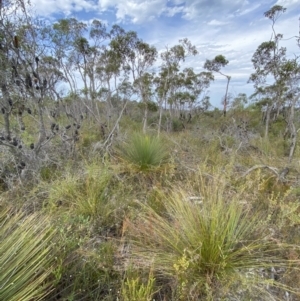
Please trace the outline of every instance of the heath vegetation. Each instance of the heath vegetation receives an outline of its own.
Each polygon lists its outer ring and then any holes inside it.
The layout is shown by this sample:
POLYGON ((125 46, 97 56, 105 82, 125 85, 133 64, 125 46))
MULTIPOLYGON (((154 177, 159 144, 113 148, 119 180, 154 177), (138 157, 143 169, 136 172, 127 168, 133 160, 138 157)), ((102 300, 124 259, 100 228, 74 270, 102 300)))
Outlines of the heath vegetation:
POLYGON ((188 57, 197 55, 197 48, 187 39, 180 40, 178 44, 160 51, 139 38, 136 32, 126 31, 117 24, 108 29, 99 19, 86 24, 74 18, 60 19, 51 24, 34 18, 27 3, 22 0, 1 0, 0 5, 0 263, 0 301, 55 300, 157 301, 240 300, 300 300, 300 205, 299 98, 300 65, 297 57, 290 57, 281 34, 276 31, 276 21, 286 10, 277 4, 265 13, 266 25, 271 22, 273 32, 271 40, 260 44, 252 57, 253 71, 248 81, 254 84, 255 93, 249 97, 244 92, 234 96, 228 93, 231 77, 225 69, 229 62, 222 54, 204 61, 201 73, 188 66, 188 57), (216 72, 226 79, 222 109, 212 108, 208 90, 216 72))

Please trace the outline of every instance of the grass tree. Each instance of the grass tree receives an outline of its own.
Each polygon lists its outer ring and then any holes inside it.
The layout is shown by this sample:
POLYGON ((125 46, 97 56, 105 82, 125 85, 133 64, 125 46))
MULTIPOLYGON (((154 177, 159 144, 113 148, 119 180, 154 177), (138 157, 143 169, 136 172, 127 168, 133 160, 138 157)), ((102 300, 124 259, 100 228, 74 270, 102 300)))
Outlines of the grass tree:
POLYGON ((164 145, 160 137, 151 136, 138 133, 133 135, 125 145, 120 148, 119 152, 121 157, 126 161, 131 164, 136 168, 141 171, 145 171, 153 169, 158 167, 162 164, 167 162, 169 156, 167 150, 164 145))

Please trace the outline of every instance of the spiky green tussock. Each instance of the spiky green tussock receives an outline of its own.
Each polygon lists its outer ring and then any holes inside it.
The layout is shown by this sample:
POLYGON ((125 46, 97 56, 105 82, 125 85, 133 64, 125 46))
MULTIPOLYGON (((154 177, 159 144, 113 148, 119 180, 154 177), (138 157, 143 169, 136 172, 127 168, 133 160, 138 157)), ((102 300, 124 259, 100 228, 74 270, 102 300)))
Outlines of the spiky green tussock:
POLYGON ((120 148, 120 156, 130 163, 137 167, 141 170, 147 170, 152 168, 157 167, 164 163, 166 163, 168 158, 168 154, 166 148, 165 148, 161 139, 155 136, 151 136, 140 134, 134 134, 130 140, 124 146, 120 148))
POLYGON ((40 215, 35 215, 25 216, 20 213, 11 215, 8 210, 5 211, 1 210, 0 216, 0 300, 13 301, 21 301, 42 300, 51 290, 51 282, 47 280, 52 271, 55 267, 56 260, 53 246, 51 242, 54 237, 55 233, 51 227, 47 217, 40 215))

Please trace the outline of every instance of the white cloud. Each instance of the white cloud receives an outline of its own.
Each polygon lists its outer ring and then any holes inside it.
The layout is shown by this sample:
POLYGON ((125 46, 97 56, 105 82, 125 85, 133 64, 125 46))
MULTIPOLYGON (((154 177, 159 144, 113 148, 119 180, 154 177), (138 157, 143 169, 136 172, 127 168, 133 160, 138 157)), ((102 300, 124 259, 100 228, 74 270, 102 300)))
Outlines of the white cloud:
POLYGON ((166 16, 171 17, 175 16, 176 14, 181 13, 183 12, 184 8, 183 6, 176 6, 172 7, 167 7, 165 10, 165 12, 166 16))
POLYGON ((101 10, 104 11, 112 8, 116 9, 116 16, 119 21, 123 21, 130 18, 133 23, 140 23, 148 21, 157 17, 161 15, 165 11, 167 11, 167 0, 130 0, 126 1, 112 0, 99 0, 98 4, 101 10))
POLYGON ((224 25, 230 23, 227 21, 219 21, 215 19, 212 20, 207 23, 207 25, 216 26, 224 25))
POLYGON ((112 8, 116 9, 116 15, 119 21, 125 20, 129 18, 133 23, 140 23, 149 21, 163 15, 169 16, 173 16, 181 12, 184 19, 191 20, 195 20, 201 17, 210 18, 214 15, 219 17, 221 12, 225 16, 239 8, 244 8, 249 3, 245 0, 233 0, 229 2, 226 0, 184 0, 186 1, 178 0, 130 0, 126 1, 114 0, 99 0, 98 5, 101 11, 104 11, 112 8))
POLYGON ((39 15, 48 16, 55 13, 62 13, 66 15, 70 15, 74 12, 79 12, 84 10, 87 11, 93 11, 96 7, 94 3, 90 1, 84 0, 31 0, 31 3, 35 12, 39 15))
POLYGON ((145 1, 135 0, 129 1, 121 1, 116 5, 117 11, 116 15, 118 20, 124 20, 127 16, 131 17, 133 23, 139 23, 147 21, 153 19, 161 14, 165 10, 165 5, 164 1, 158 0, 145 1))
POLYGON ((246 9, 241 11, 239 10, 238 14, 241 15, 239 16, 245 15, 255 10, 261 6, 261 4, 259 3, 257 4, 252 6, 246 9))
POLYGON ((218 16, 218 17, 227 15, 227 14, 231 13, 240 8, 244 8, 243 7, 248 4, 246 0, 233 0, 229 1, 225 0, 187 0, 185 4, 184 17, 190 20, 201 17, 207 17, 218 16))
MULTIPOLYGON (((124 1, 118 0, 95 0, 31 0, 38 14, 44 15, 50 15, 54 13, 62 13, 69 15, 75 12, 85 11, 104 12, 110 10, 115 10, 118 21, 127 21, 129 20, 134 23, 142 23, 161 16, 164 15, 171 17, 179 13, 187 20, 195 20, 202 18, 217 19, 221 16, 225 17, 239 10, 241 14, 245 14, 257 8, 260 4, 251 5, 245 0, 217 0, 131 0, 124 1)), ((288 1, 293 2, 293 0, 288 1)))
POLYGON ((297 5, 299 6, 299 0, 279 0, 275 3, 278 5, 280 5, 287 8, 292 6, 297 5))

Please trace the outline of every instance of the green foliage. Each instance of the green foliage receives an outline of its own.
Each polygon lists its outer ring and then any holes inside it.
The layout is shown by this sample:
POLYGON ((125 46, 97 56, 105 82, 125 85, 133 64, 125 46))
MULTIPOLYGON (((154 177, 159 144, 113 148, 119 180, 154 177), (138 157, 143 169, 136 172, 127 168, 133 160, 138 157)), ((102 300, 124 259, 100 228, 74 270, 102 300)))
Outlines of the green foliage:
POLYGON ((217 55, 214 59, 216 63, 217 63, 224 67, 225 66, 228 64, 228 60, 222 55, 217 55))
POLYGON ((185 129, 185 127, 182 121, 177 118, 173 118, 172 121, 172 129, 174 132, 178 132, 181 131, 185 129))
POLYGON ((283 7, 279 5, 274 5, 273 7, 264 13, 265 17, 267 17, 268 18, 274 22, 277 20, 280 15, 286 11, 286 8, 283 7))
POLYGON ((84 244, 74 252, 70 253, 69 257, 65 266, 65 270, 62 276, 61 282, 65 281, 68 284, 67 289, 63 295, 67 297, 74 296, 74 300, 102 300, 111 295, 115 295, 120 281, 119 273, 115 271, 114 264, 114 255, 116 252, 116 245, 111 241, 99 241, 99 242, 91 240, 91 241, 84 244))
POLYGON ((55 219, 55 225, 57 229, 58 244, 63 247, 59 259, 59 264, 53 273, 55 277, 54 281, 55 289, 49 295, 47 300, 57 300, 58 294, 62 300, 114 300, 107 298, 115 294, 121 280, 119 274, 115 269, 115 262, 114 258, 116 251, 116 243, 112 240, 106 241, 97 235, 96 231, 92 232, 93 224, 90 218, 80 215, 76 215, 71 212, 65 212, 55 219))
POLYGON ((218 55, 212 60, 206 60, 205 65, 204 63, 204 68, 210 71, 219 72, 220 72, 221 68, 226 66, 229 62, 223 55, 218 55))
MULTIPOLYGON (((134 275, 128 275, 130 276, 125 278, 122 284, 121 291, 122 301, 152 301, 153 299, 155 280, 152 273, 150 272, 148 277, 146 283, 142 282, 139 276, 135 277, 132 276, 134 275)), ((130 270, 126 273, 130 274, 130 270)))
POLYGON ((52 241, 56 232, 51 227, 47 216, 37 215, 26 216, 20 213, 13 214, 6 210, 1 210, 0 217, 0 236, 1 240, 0 245, 0 300, 13 301, 23 301, 42 300, 51 290, 51 282, 49 277, 52 273, 56 264, 56 253, 52 241))
MULTIPOLYGON (((229 293, 238 296, 243 291, 264 291, 263 286, 268 284, 268 279, 262 279, 259 275, 259 270, 274 267, 288 267, 291 263, 279 256, 280 248, 284 249, 284 245, 278 246, 274 243, 265 239, 260 229, 260 220, 258 216, 250 214, 238 200, 238 195, 230 197, 230 201, 226 201, 226 189, 220 178, 216 181, 202 182, 202 202, 190 200, 185 193, 171 194, 165 201, 166 212, 163 216, 146 205, 141 205, 143 210, 140 214, 138 220, 131 224, 129 230, 131 241, 132 259, 139 265, 146 267, 153 266, 154 272, 168 279, 173 279, 176 284, 173 288, 175 300, 215 300, 219 295, 224 297, 229 293), (239 291, 234 291, 235 285, 239 285, 239 291), (253 273, 248 273, 250 268, 253 273)), ((282 285, 272 282, 275 287, 282 285)))
POLYGON ((158 167, 162 164, 167 162, 168 158, 168 154, 162 140, 158 137, 140 134, 134 134, 130 140, 122 147, 120 149, 120 156, 128 162, 132 164, 140 170, 142 171, 149 170, 152 168, 158 167))
POLYGON ((147 102, 142 102, 138 103, 138 107, 143 110, 147 108, 150 112, 157 112, 158 110, 158 106, 155 102, 151 101, 145 101, 147 102))
POLYGON ((95 220, 100 218, 102 225, 111 222, 110 218, 112 216, 117 205, 110 201, 108 193, 108 189, 112 181, 112 173, 103 167, 98 165, 95 162, 90 165, 85 166, 85 171, 81 174, 76 174, 66 173, 64 177, 59 178, 53 182, 49 191, 49 207, 54 209, 57 208, 70 208, 74 211, 76 215, 82 215, 91 218, 95 220))
POLYGON ((40 171, 40 175, 42 180, 45 181, 49 181, 58 177, 60 173, 60 172, 57 167, 53 164, 54 165, 46 166, 42 167, 40 171))

